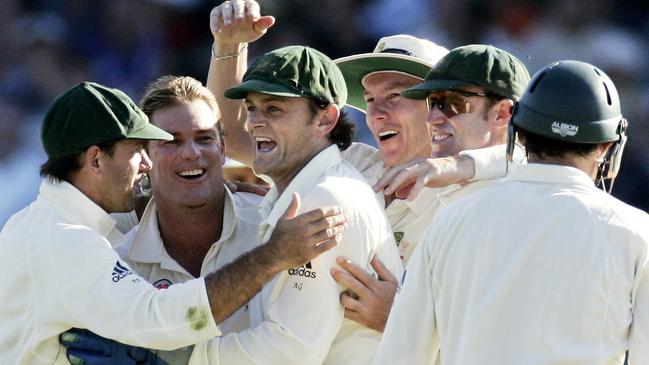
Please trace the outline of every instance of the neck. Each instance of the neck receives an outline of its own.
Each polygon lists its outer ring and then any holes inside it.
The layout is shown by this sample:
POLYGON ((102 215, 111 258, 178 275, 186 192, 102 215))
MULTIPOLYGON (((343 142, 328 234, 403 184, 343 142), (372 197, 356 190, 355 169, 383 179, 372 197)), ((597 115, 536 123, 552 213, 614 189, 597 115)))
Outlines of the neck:
POLYGON ((284 173, 280 173, 272 175, 268 175, 272 178, 274 183, 278 190, 278 195, 282 194, 295 177, 313 158, 325 149, 329 147, 332 144, 328 144, 314 150, 312 154, 311 154, 298 165, 297 165, 291 170, 284 173))
POLYGON ((590 158, 582 156, 571 156, 557 157, 553 156, 549 157, 547 156, 542 159, 531 155, 527 158, 529 163, 534 163, 556 165, 560 165, 572 167, 581 170, 589 176, 594 180, 596 175, 598 166, 599 164, 594 160, 590 158))
POLYGON ((206 254, 214 243, 220 239, 223 227, 224 207, 224 199, 225 191, 220 198, 211 203, 198 207, 186 207, 167 203, 163 201, 157 203, 158 228, 166 250, 170 256, 191 274, 195 277, 201 276, 200 270, 206 254))

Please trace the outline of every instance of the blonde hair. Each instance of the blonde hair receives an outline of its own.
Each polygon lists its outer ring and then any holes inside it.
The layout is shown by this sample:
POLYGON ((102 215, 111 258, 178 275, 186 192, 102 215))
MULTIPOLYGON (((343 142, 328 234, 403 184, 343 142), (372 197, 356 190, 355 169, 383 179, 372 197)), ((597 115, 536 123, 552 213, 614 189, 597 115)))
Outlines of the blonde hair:
POLYGON ((217 121, 219 132, 222 132, 221 113, 216 100, 212 92, 199 81, 189 76, 181 76, 165 75, 155 80, 148 85, 140 102, 140 107, 145 114, 150 118, 154 112, 166 107, 190 103, 196 100, 202 100, 213 110, 217 121))

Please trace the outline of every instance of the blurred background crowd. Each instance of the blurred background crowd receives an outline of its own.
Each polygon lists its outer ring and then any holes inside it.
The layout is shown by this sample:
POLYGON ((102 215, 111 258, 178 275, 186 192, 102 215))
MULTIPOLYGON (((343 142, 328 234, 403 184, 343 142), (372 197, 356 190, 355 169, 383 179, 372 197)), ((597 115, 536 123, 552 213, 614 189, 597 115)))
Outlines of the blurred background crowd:
MULTIPOLYGON (((471 43, 489 43, 510 51, 524 61, 531 73, 557 59, 577 59, 593 63, 608 73, 618 87, 625 115, 630 123, 630 136, 620 175, 613 191, 614 195, 634 206, 649 211, 649 75, 649 2, 641 0, 398 0, 258 0, 264 14, 275 15, 277 22, 267 35, 251 47, 250 60, 254 60, 260 53, 288 44, 304 44, 319 49, 333 58, 371 51, 381 36, 405 33, 429 39, 449 49, 471 43)), ((189 75, 204 81, 207 75, 212 37, 209 28, 209 12, 219 1, 191 0, 0 0, 0 81, 0 227, 14 213, 35 198, 39 183, 38 168, 45 160, 39 137, 40 122, 48 104, 62 91, 83 80, 95 81, 121 89, 137 101, 148 82, 163 74, 189 75)), ((359 127, 358 140, 373 144, 361 114, 351 112, 359 127)))

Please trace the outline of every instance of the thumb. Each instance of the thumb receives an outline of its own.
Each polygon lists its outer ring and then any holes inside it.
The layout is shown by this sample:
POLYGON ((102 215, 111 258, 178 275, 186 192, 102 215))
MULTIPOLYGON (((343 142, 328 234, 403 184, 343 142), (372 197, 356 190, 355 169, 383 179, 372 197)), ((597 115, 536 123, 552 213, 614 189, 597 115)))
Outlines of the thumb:
POLYGON ((256 33, 260 35, 266 33, 267 29, 274 25, 276 19, 272 16, 264 16, 262 17, 261 17, 253 23, 253 29, 256 33))
POLYGON ((297 192, 293 192, 291 202, 289 206, 285 212, 282 218, 283 219, 292 219, 296 217, 300 207, 300 197, 298 193, 297 192))
POLYGON ((371 261, 371 264, 378 276, 378 279, 382 281, 397 282, 396 278, 383 264, 375 255, 371 261))

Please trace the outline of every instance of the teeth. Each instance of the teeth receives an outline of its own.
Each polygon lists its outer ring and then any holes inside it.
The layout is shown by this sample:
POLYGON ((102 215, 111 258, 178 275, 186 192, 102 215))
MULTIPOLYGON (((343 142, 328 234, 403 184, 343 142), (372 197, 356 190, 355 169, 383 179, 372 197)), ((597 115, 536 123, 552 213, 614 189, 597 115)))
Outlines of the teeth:
POLYGON ((450 137, 449 135, 433 135, 433 141, 441 141, 446 139, 450 137))
POLYGON ((196 170, 191 170, 183 171, 178 174, 181 176, 195 176, 202 175, 204 171, 205 170, 199 169, 194 169, 196 170))
POLYGON ((270 142, 272 141, 268 138, 264 137, 255 137, 255 140, 258 142, 270 142))
POLYGON ((383 137, 389 135, 397 134, 398 132, 395 130, 389 130, 378 133, 379 138, 380 137, 383 137))

